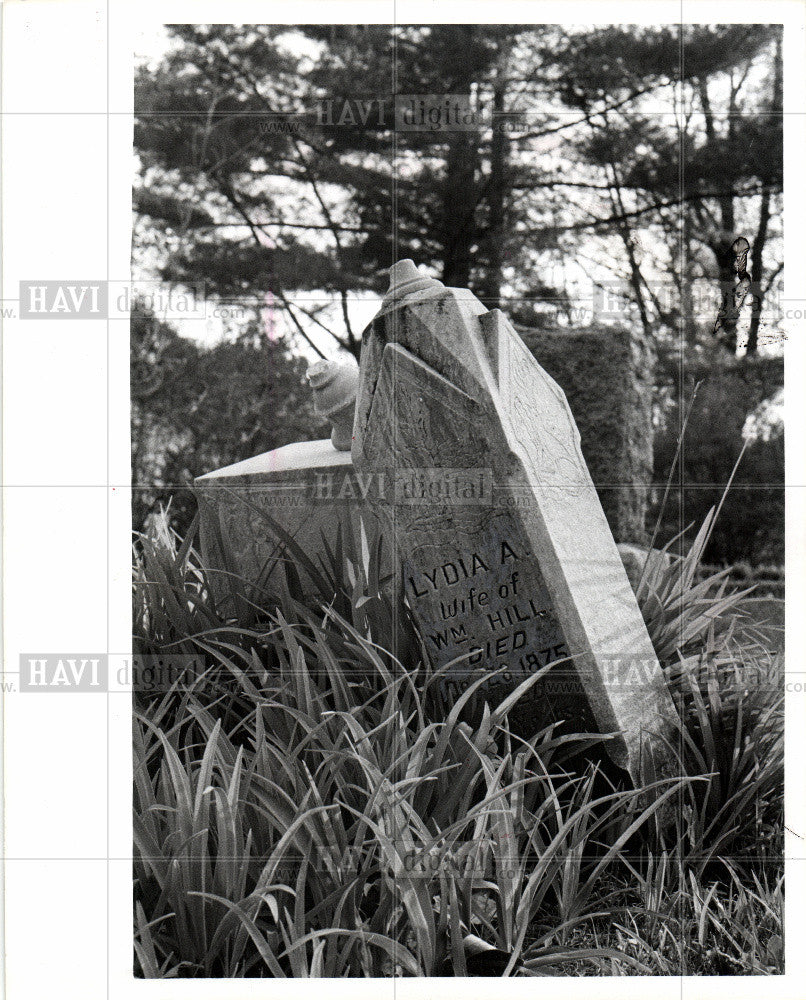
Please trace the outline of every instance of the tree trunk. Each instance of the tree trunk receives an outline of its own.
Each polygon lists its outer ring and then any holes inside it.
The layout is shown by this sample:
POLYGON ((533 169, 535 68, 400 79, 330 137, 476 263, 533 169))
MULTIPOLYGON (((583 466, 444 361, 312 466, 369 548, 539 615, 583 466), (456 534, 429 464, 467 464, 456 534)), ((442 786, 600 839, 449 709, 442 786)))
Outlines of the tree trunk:
POLYGON ((746 351, 747 356, 756 354, 758 346, 758 335, 764 296, 764 291, 762 287, 763 265, 762 261, 763 251, 765 245, 770 214, 770 193, 769 188, 765 188, 762 197, 757 235, 753 245, 751 270, 750 274, 753 304, 746 351))
POLYGON ((493 121, 487 201, 488 211, 488 228, 485 244, 487 263, 486 271, 478 285, 478 296, 488 309, 500 307, 501 288, 505 255, 506 229, 506 196, 508 181, 508 171, 509 145, 507 133, 501 128, 505 109, 506 81, 504 74, 506 65, 505 61, 499 63, 493 93, 493 121))
POLYGON ((472 250, 476 235, 475 215, 476 205, 476 171, 478 160, 478 137, 476 132, 457 132, 450 135, 443 198, 443 267, 442 280, 448 287, 469 287, 473 259, 472 250))
MULTIPOLYGON (((477 171, 479 160, 479 134, 476 126, 462 131, 447 132, 448 149, 442 203, 443 282, 450 287, 469 287, 473 258, 473 246, 477 239, 476 209, 478 196, 477 183, 477 171)), ((473 75, 470 66, 466 64, 452 84, 455 94, 465 95, 469 103, 472 89, 473 75)), ((468 48, 471 48, 473 26, 463 26, 456 39, 460 45, 464 31, 468 48)))
MULTIPOLYGON (((724 303, 732 294, 736 279, 736 273, 734 269, 735 255, 732 245, 736 239, 734 202, 732 195, 727 194, 718 198, 720 218, 720 229, 711 247, 717 263, 720 300, 724 303)), ((718 339, 735 354, 737 347, 738 314, 730 310, 721 310, 724 314, 719 325, 718 339)), ((715 146, 718 140, 706 80, 699 80, 699 92, 704 118, 706 134, 710 145, 715 146)), ((728 115, 728 130, 732 128, 732 116, 728 115)), ((734 97, 731 95, 731 112, 734 97)))
MULTIPOLYGON (((758 336, 765 291, 762 285, 763 273, 763 253, 766 242, 770 213, 771 190, 767 185, 763 191, 759 217, 759 224, 752 251, 751 280, 751 287, 753 295, 753 305, 746 352, 748 356, 756 354, 758 346, 758 336)), ((782 114, 782 52, 780 36, 776 43, 773 76, 773 91, 770 109, 771 114, 782 114)))

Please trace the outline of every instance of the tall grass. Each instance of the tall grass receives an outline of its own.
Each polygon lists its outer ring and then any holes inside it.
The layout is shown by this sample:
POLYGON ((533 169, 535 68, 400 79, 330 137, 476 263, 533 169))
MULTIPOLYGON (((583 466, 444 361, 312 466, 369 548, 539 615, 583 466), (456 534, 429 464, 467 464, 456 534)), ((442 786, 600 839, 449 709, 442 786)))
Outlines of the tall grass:
POLYGON ((431 669, 408 611, 379 576, 379 544, 361 546, 346 528, 318 564, 286 545, 279 593, 267 593, 268 572, 256 586, 228 573, 224 598, 197 557, 195 528, 182 542, 163 524, 137 543, 135 555, 135 652, 199 656, 207 671, 166 691, 135 691, 135 969, 140 976, 270 977, 740 973, 780 972, 783 952, 780 847, 782 792, 781 704, 777 665, 741 633, 742 594, 727 594, 722 576, 694 582, 709 524, 688 554, 644 575, 637 596, 681 714, 669 746, 680 762, 679 778, 635 789, 596 762, 596 734, 561 735, 552 726, 525 740, 509 728, 509 712, 542 673, 537 673, 499 704, 485 704, 481 679, 451 705, 440 695, 440 672, 431 669), (302 592, 300 568, 319 590, 311 599, 302 592))

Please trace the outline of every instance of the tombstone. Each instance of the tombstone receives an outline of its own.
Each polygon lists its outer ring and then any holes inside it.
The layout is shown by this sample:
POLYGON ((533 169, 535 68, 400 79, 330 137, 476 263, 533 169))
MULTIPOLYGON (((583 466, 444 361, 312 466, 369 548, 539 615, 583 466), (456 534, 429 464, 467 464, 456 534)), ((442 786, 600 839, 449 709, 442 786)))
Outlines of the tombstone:
MULTIPOLYGON (((350 365, 342 361, 316 362, 307 373, 317 413, 333 423, 330 439, 293 443, 200 476, 194 482, 199 511, 202 555, 215 596, 222 601, 238 580, 257 587, 256 597, 279 590, 277 574, 286 558, 295 559, 283 543, 281 532, 291 536, 317 565, 329 546, 331 552, 338 546, 338 531, 350 530, 359 539, 362 529, 373 531, 370 507, 365 502, 371 491, 382 501, 386 487, 384 477, 356 473, 350 453, 358 373, 350 374, 350 365)), ((617 547, 634 590, 647 552, 636 545, 621 544, 617 547)), ((318 593, 307 572, 296 560, 301 586, 314 599, 318 593)), ((382 550, 382 577, 391 571, 389 546, 382 550)))
POLYGON ((352 449, 355 471, 385 478, 386 493, 366 500, 397 545, 401 583, 436 669, 449 664, 444 683, 456 695, 481 676, 491 675, 483 686, 493 704, 534 671, 560 661, 517 707, 516 723, 530 734, 552 722, 565 723, 574 731, 616 734, 606 745, 613 760, 637 778, 670 771, 659 740, 646 740, 647 734, 663 734, 675 709, 582 454, 578 431, 562 391, 536 361, 500 310, 488 310, 467 290, 452 289, 420 275, 410 260, 392 267, 390 288, 379 313, 364 333, 352 449), (653 743, 654 766, 646 752, 653 743))
POLYGON ((313 597, 319 596, 314 580, 299 558, 300 550, 320 572, 327 550, 337 549, 339 533, 350 532, 358 538, 372 512, 362 504, 370 493, 383 494, 384 482, 371 474, 357 474, 352 465, 350 449, 358 373, 354 361, 319 362, 308 371, 308 381, 314 394, 316 412, 332 422, 331 439, 296 442, 198 477, 194 484, 200 515, 200 536, 202 555, 216 600, 224 602, 231 593, 254 589, 250 596, 259 603, 282 592, 285 583, 284 564, 291 562, 304 592, 313 597))

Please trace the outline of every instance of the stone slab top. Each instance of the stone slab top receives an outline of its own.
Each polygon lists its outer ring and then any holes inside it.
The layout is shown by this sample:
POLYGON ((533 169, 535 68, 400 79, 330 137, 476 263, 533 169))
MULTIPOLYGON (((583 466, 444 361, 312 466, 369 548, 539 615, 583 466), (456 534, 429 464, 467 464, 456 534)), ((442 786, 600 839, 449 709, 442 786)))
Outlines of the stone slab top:
POLYGON ((346 465, 351 465, 351 455, 349 451, 339 451, 335 449, 329 438, 312 441, 296 442, 197 477, 194 483, 202 485, 218 479, 247 477, 254 478, 273 476, 287 472, 346 465))

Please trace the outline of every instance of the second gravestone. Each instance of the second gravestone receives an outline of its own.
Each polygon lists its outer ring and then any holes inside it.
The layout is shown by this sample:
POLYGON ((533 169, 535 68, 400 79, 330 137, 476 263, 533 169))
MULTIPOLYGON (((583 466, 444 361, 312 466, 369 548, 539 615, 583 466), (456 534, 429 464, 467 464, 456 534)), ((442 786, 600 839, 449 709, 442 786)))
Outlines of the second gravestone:
POLYGON ((659 740, 647 740, 648 734, 663 734, 675 709, 581 452, 578 432, 562 391, 540 367, 499 309, 488 312, 468 290, 451 289, 420 275, 410 260, 391 268, 391 285, 380 312, 364 334, 352 450, 356 469, 385 475, 391 487, 373 507, 396 541, 403 587, 436 668, 458 660, 446 673, 445 684, 457 693, 488 672, 488 697, 495 703, 534 671, 559 660, 517 708, 516 723, 532 732, 556 720, 577 732, 617 733, 607 746, 613 759, 637 778, 670 771, 659 740), (651 742, 656 764, 648 763, 651 742))

